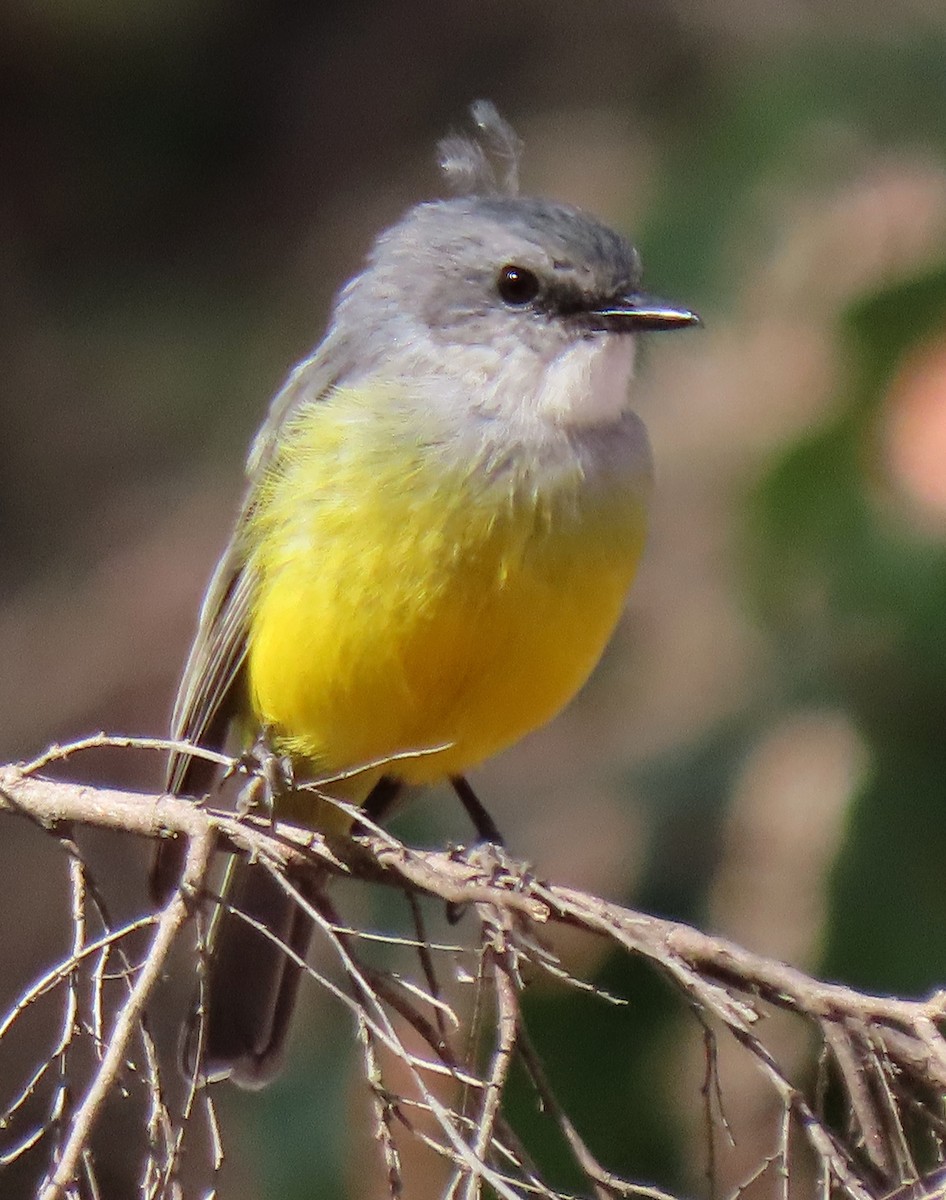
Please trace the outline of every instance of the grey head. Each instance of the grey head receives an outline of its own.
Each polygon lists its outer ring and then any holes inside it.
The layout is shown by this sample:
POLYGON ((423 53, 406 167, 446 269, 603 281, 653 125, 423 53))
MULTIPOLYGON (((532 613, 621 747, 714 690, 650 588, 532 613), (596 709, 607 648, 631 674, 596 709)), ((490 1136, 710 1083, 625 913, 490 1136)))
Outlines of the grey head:
POLYGON ((484 393, 475 380, 492 381, 498 407, 507 409, 515 388, 548 391, 549 371, 578 379, 592 357, 604 360, 606 342, 624 341, 621 374, 629 377, 633 358, 633 334, 681 328, 699 321, 692 311, 658 300, 642 292, 640 256, 626 238, 593 217, 569 205, 517 195, 521 141, 491 103, 480 100, 470 107, 474 136, 451 136, 439 144, 440 164, 449 182, 463 195, 417 205, 376 240, 364 270, 341 291, 323 349, 343 376, 382 374, 417 381, 434 378, 438 389, 484 393), (561 360, 573 350, 571 368, 561 360))
POLYGON ((627 238, 577 208, 545 200, 514 196, 464 196, 419 204, 377 239, 364 271, 349 282, 339 298, 335 315, 336 328, 394 339, 395 343, 421 335, 437 346, 452 345, 478 346, 517 343, 545 355, 577 340, 685 327, 699 320, 690 310, 657 300, 642 291, 640 257, 627 238))
POLYGON ((468 194, 418 204, 378 237, 363 268, 339 293, 326 335, 309 359, 300 364, 276 398, 247 463, 251 473, 270 454, 280 422, 297 404, 315 400, 334 385, 400 381, 418 401, 457 412, 474 406, 479 412, 513 415, 529 409, 561 412, 564 394, 580 420, 625 405, 636 333, 683 328, 699 322, 691 310, 656 299, 641 290, 641 264, 636 250, 625 237, 575 206, 516 195, 519 141, 490 104, 479 102, 471 109, 480 139, 450 138, 441 144, 441 166, 468 194), (607 394, 605 404, 578 405, 582 385, 593 397, 607 394), (501 161, 502 172, 494 171, 489 155, 501 161))

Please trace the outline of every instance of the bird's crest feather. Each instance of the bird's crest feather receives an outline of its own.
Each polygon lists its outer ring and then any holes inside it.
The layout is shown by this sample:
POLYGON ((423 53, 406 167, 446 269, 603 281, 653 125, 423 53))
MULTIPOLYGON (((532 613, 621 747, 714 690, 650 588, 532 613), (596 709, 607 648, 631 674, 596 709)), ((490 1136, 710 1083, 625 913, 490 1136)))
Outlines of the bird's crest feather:
POLYGON ((512 126, 501 116, 493 103, 487 100, 477 100, 470 106, 470 114, 476 133, 469 135, 455 134, 443 139, 438 145, 439 164, 452 190, 461 195, 515 196, 519 191, 519 163, 523 144, 512 126))

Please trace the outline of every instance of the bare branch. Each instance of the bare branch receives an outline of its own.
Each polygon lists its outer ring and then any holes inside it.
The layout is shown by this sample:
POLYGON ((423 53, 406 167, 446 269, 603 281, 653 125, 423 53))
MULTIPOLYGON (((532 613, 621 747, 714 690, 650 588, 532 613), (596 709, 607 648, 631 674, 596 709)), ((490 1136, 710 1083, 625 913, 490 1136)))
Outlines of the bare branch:
MULTIPOLYGON (((290 824, 223 811, 174 797, 136 794, 45 780, 37 772, 87 747, 109 745, 165 750, 165 740, 97 737, 71 746, 54 748, 26 767, 0 766, 0 811, 22 816, 52 833, 69 856, 72 942, 69 955, 30 987, 0 1026, 0 1042, 28 1006, 61 988, 64 999, 55 1048, 12 1100, 0 1128, 6 1128, 52 1070, 56 1088, 50 1111, 62 1134, 50 1140, 52 1163, 40 1200, 67 1200, 79 1185, 95 1194, 91 1133, 107 1097, 119 1084, 136 1038, 143 1054, 139 1070, 148 1095, 140 1195, 158 1200, 178 1194, 175 1176, 185 1130, 199 1099, 204 1102, 214 1173, 223 1155, 209 1088, 195 1077, 175 1120, 164 1096, 159 1058, 145 1023, 147 1006, 183 926, 226 902, 205 884, 207 867, 217 849, 247 855, 264 864, 308 916, 334 954, 342 984, 314 971, 285 945, 283 951, 352 1013, 358 1030, 390 1197, 408 1193, 398 1139, 407 1135, 441 1155, 454 1170, 447 1194, 477 1200, 485 1189, 509 1200, 531 1195, 558 1197, 529 1159, 503 1114, 511 1062, 520 1058, 539 1104, 550 1114, 598 1200, 631 1195, 669 1200, 659 1188, 619 1179, 598 1162, 553 1094, 526 1029, 520 1003, 522 962, 594 992, 598 990, 572 977, 546 946, 543 931, 556 924, 578 928, 654 965, 681 994, 703 1027, 707 1058, 703 1088, 712 1181, 717 1130, 730 1139, 716 1059, 717 1040, 727 1035, 749 1056, 779 1102, 775 1149, 751 1178, 770 1172, 780 1197, 788 1197, 794 1134, 803 1136, 813 1154, 822 1195, 871 1200, 883 1194, 934 1194, 938 1185, 918 1182, 918 1161, 934 1172, 944 1164, 946 1073, 946 992, 915 1000, 873 995, 813 978, 799 970, 683 924, 639 913, 588 894, 544 881, 495 850, 417 851, 364 821, 356 838, 327 837, 290 824), (187 863, 180 888, 161 912, 114 929, 70 831, 90 825, 153 839, 179 837, 187 844, 187 863), (325 890, 333 875, 387 887, 407 898, 414 936, 376 933, 352 927, 339 916, 325 890), (785 1010, 814 1030, 822 1053, 811 1084, 795 1082, 765 1041, 765 1015, 773 1009, 785 1010), (421 904, 430 898, 472 910, 478 932, 473 947, 430 941, 421 904), (472 1026, 465 980, 477 981, 479 1010, 492 1032, 488 1056, 460 1054, 451 1042, 472 1026), (140 966, 119 957, 125 992, 117 1006, 107 987, 109 956, 124 956, 124 938, 153 923, 155 930, 140 966), (419 981, 361 962, 357 953, 378 941, 417 955, 419 981), (74 1104, 73 1046, 88 1037, 99 1056, 79 1102, 74 1104), (473 955, 480 968, 452 973, 453 995, 438 976, 437 956, 473 955), (846 1098, 848 1121, 840 1127, 825 1116, 821 1097, 827 1080, 846 1098), (406 1026, 430 1054, 406 1046, 399 1027, 406 1026), (468 1100, 452 1106, 441 1097, 445 1087, 465 1094, 468 1100), (391 1085, 389 1060, 399 1065, 400 1088, 391 1085), (89 930, 90 911, 103 929, 89 930)), ((0 1166, 46 1135, 35 1127, 0 1155, 0 1166)), ((217 755, 226 771, 244 766, 217 755)))
POLYGON ((77 1110, 54 1172, 41 1194, 40 1200, 59 1200, 66 1192, 89 1145, 92 1127, 121 1070, 138 1021, 159 978, 178 932, 188 918, 188 895, 195 895, 202 886, 212 851, 212 838, 209 832, 192 839, 189 848, 181 887, 171 899, 158 921, 153 942, 133 988, 118 1014, 106 1051, 86 1095, 77 1110))

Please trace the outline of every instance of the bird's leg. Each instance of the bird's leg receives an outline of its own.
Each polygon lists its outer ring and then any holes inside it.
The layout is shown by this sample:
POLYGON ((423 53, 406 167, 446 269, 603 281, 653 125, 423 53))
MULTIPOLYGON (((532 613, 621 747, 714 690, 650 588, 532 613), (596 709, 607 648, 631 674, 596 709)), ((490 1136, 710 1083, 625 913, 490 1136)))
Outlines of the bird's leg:
MULTIPOLYGON (((461 776, 455 776, 450 779, 451 784, 470 818, 481 841, 499 846, 504 844, 502 836, 492 818, 476 795, 466 778, 461 776)), ((392 776, 383 776, 369 794, 362 807, 367 818, 381 825, 391 814, 403 790, 403 783, 392 776)))
POLYGON ((467 779, 463 776, 452 776, 450 782, 482 841, 498 846, 504 846, 504 840, 491 816, 476 795, 467 779))
POLYGON ((403 789, 403 783, 392 776, 382 776, 369 793, 362 807, 366 817, 376 824, 382 824, 391 814, 403 789))
MULTIPOLYGON (((465 776, 453 776, 450 780, 451 785, 472 822, 481 840, 488 848, 502 853, 504 841, 494 821, 475 793, 465 776)), ((456 925, 462 917, 467 906, 448 900, 446 907, 446 916, 449 924, 456 925)))
POLYGON ((267 729, 262 729, 252 747, 240 757, 240 767, 249 777, 247 784, 242 788, 237 799, 237 812, 242 816, 261 808, 265 810, 272 822, 275 818, 276 798, 292 793, 294 786, 294 774, 292 761, 288 756, 280 755, 274 750, 267 729))

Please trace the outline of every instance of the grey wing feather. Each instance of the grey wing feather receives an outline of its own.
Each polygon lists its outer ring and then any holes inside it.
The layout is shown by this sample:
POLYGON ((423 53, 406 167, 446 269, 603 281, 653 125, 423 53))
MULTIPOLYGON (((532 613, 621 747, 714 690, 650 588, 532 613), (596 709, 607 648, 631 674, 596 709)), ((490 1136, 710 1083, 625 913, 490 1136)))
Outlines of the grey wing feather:
MULTIPOLYGON (((231 719, 236 711, 246 650, 246 635, 252 588, 251 574, 242 568, 237 552, 240 525, 215 572, 202 609, 197 632, 184 671, 172 715, 172 736, 215 750, 224 744, 231 719)), ((165 786, 171 793, 199 796, 210 790, 217 769, 209 760, 177 750, 169 756, 165 786)), ((156 904, 165 905, 181 879, 186 847, 182 838, 171 838, 158 843, 150 874, 150 892, 156 904)))
MULTIPOLYGON (((173 709, 171 727, 172 736, 209 749, 220 749, 225 743, 231 722, 240 710, 249 627, 256 577, 247 557, 244 542, 245 527, 257 498, 258 488, 278 448, 280 430, 299 404, 324 396, 338 376, 338 356, 327 351, 333 342, 327 338, 320 349, 296 368, 272 402, 270 411, 252 446, 247 465, 249 485, 233 535, 211 579, 173 709)), ((174 794, 201 796, 210 790, 217 770, 211 762, 177 750, 169 756, 166 778, 167 789, 174 794)), ((151 893, 157 904, 164 904, 177 885, 183 865, 184 849, 181 839, 169 839, 158 846, 150 878, 151 893)))
MULTIPOLYGON (((325 395, 338 376, 339 355, 333 352, 334 340, 330 335, 313 355, 299 363, 274 398, 269 411, 251 446, 246 469, 249 485, 235 531, 212 577, 200 614, 197 632, 185 667, 172 714, 171 737, 218 749, 226 739, 227 729, 240 704, 250 615, 256 578, 246 559, 244 531, 256 500, 257 490, 278 448, 280 431, 299 405, 325 395)), ((207 790, 214 775, 214 766, 185 753, 173 752, 169 759, 166 781, 170 792, 196 795, 207 790)))
MULTIPOLYGON (((172 714, 171 738, 216 748, 222 744, 238 698, 237 692, 246 652, 246 639, 254 579, 242 562, 237 543, 243 519, 217 568, 202 608, 197 632, 185 667, 172 714)), ((170 757, 167 770, 167 790, 178 794, 204 789, 197 781, 209 780, 214 772, 213 766, 188 754, 175 752, 170 757)))

